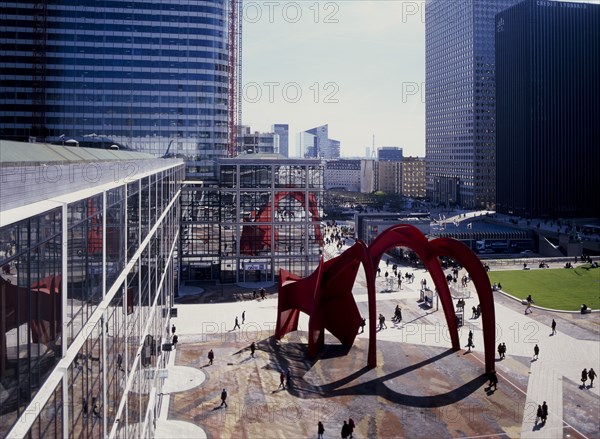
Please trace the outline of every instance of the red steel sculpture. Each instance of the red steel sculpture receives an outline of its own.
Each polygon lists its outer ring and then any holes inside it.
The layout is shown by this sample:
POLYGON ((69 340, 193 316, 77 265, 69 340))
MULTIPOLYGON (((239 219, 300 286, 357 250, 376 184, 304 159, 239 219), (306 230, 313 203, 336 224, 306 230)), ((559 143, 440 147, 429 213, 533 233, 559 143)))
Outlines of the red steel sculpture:
POLYGON ((314 358, 324 344, 324 331, 327 330, 347 347, 352 346, 358 331, 361 319, 352 294, 352 288, 361 262, 366 274, 369 309, 369 344, 367 365, 376 368, 376 308, 375 271, 384 253, 390 248, 400 246, 409 248, 416 252, 431 275, 444 311, 453 349, 460 350, 457 323, 452 299, 444 273, 438 258, 443 255, 454 259, 467 269, 478 294, 481 308, 486 373, 494 370, 495 340, 495 313, 492 291, 488 276, 478 257, 464 243, 448 238, 439 238, 429 241, 416 227, 409 225, 398 225, 387 229, 378 236, 367 249, 365 242, 359 241, 339 256, 326 262, 322 259, 316 271, 304 279, 280 269, 278 313, 275 337, 280 340, 285 334, 297 330, 299 311, 309 314, 309 336, 308 355, 314 358))

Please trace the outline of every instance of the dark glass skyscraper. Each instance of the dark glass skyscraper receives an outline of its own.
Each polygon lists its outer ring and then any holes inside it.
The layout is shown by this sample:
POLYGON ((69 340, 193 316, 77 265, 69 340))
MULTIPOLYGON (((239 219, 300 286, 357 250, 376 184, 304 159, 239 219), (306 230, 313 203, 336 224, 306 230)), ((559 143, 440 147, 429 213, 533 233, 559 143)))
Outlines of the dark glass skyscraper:
POLYGON ((1 54, 0 61, 0 139, 33 140, 57 143, 73 139, 86 146, 97 144, 133 149, 158 155, 179 154, 195 162, 199 175, 211 167, 215 158, 226 156, 228 85, 227 0, 64 0, 42 1, 23 0, 18 2, 3 2, 1 6, 2 30, 0 37, 1 54))
POLYGON ((600 49, 600 5, 591 4, 526 0, 498 14, 496 18, 497 144, 497 208, 500 212, 529 217, 600 217, 600 197, 595 193, 600 186, 600 49))
POLYGON ((495 201, 495 153, 494 18, 496 13, 514 4, 518 0, 426 0, 426 155, 427 195, 431 201, 450 205, 457 204, 468 208, 492 206, 495 201))

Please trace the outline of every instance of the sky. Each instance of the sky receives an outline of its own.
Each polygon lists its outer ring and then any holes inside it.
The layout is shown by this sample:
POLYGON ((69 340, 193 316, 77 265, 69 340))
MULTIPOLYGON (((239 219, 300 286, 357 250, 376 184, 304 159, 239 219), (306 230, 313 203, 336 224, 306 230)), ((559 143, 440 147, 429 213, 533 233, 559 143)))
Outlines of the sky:
MULTIPOLYGON (((366 147, 397 146, 403 148, 404 156, 425 156, 425 0, 296 0, 243 0, 243 89, 242 98, 243 124, 251 127, 253 131, 269 132, 274 123, 290 124, 290 156, 296 153, 297 133, 324 124, 329 124, 329 137, 341 141, 341 156, 346 157, 364 157, 366 147)), ((599 3, 600 0, 579 0, 588 3, 599 3)))
POLYGON ((341 141, 341 156, 346 157, 364 157, 366 147, 377 146, 397 146, 403 148, 405 156, 425 156, 425 109, 424 102, 425 54, 424 1, 377 0, 317 1, 313 0, 289 1, 243 1, 243 89, 242 98, 243 124, 251 126, 253 131, 269 132, 273 123, 288 123, 290 127, 290 156, 295 152, 297 133, 324 124, 329 124, 329 137, 341 141))

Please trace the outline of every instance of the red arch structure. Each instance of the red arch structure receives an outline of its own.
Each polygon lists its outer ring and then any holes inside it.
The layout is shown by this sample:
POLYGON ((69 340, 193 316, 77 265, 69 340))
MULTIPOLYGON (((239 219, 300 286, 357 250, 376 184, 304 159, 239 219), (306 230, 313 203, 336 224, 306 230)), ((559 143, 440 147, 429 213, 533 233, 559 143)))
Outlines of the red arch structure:
POLYGON ((440 255, 450 257, 467 269, 476 289, 481 307, 486 372, 494 371, 495 339, 495 313, 492 291, 488 276, 478 257, 464 243, 448 238, 439 238, 429 241, 416 227, 409 225, 398 225, 387 229, 376 238, 368 248, 361 240, 339 256, 326 262, 321 261, 316 271, 306 278, 301 278, 281 269, 279 281, 278 312, 275 336, 279 340, 286 334, 297 329, 300 310, 309 315, 309 356, 314 357, 324 344, 324 331, 328 330, 341 341, 343 345, 349 347, 353 344, 360 325, 360 316, 352 294, 352 288, 361 262, 366 272, 369 309, 369 345, 367 365, 376 368, 376 307, 375 272, 384 253, 390 248, 398 246, 408 247, 417 253, 432 277, 441 302, 446 319, 453 349, 460 350, 457 323, 450 291, 439 260, 440 255))
MULTIPOLYGON (((240 252, 245 255, 257 255, 265 249, 271 249, 271 225, 259 224, 262 223, 271 223, 273 210, 279 210, 281 200, 289 197, 299 202, 304 209, 306 206, 306 193, 301 191, 285 191, 275 193, 273 204, 270 201, 261 207, 256 213, 252 212, 250 218, 246 219, 242 231, 240 243, 240 252)), ((312 223, 314 221, 315 241, 321 245, 323 241, 319 222, 320 218, 317 201, 315 193, 311 192, 308 195, 308 209, 312 217, 312 223)), ((275 241, 278 241, 278 232, 276 228, 274 231, 275 241)))

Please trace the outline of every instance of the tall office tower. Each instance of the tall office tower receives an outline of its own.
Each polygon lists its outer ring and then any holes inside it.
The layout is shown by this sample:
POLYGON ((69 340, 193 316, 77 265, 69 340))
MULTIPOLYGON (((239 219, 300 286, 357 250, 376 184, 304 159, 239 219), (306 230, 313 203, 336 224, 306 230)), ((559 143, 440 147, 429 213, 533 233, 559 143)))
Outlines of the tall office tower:
POLYGON ((431 201, 448 205, 459 205, 470 208, 492 206, 495 202, 495 93, 494 18, 496 13, 514 4, 518 0, 426 0, 426 161, 427 195, 431 201))
POLYGON ((333 139, 329 139, 328 134, 328 125, 326 124, 305 131, 301 133, 302 151, 305 158, 335 159, 340 157, 340 142, 333 139))
POLYGON ((600 53, 598 46, 600 39, 600 5, 526 0, 496 15, 497 147, 497 208, 500 212, 528 217, 600 217, 600 197, 593 194, 600 185, 598 166, 600 162, 600 53))
POLYGON ((388 146, 378 148, 377 152, 379 161, 403 161, 403 149, 398 147, 388 146))
POLYGON ((157 155, 178 154, 193 164, 195 173, 201 176, 209 174, 217 158, 227 156, 228 104, 228 0, 150 0, 138 1, 110 0, 82 1, 63 0, 45 1, 25 0, 12 3, 4 2, 1 7, 3 30, 0 40, 2 55, 0 59, 0 138, 62 144, 69 140, 77 140, 80 146, 116 146, 157 155))
POLYGON ((279 135, 279 154, 285 157, 289 157, 289 124, 274 124, 271 131, 279 135))

